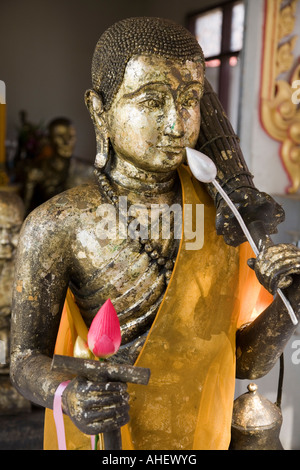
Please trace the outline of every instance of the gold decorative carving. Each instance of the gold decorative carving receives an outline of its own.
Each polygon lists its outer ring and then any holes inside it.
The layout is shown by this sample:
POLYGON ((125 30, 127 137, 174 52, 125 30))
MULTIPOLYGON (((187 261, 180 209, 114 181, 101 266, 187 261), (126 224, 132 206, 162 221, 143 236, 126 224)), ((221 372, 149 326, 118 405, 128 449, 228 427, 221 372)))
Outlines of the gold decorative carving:
POLYGON ((299 0, 293 0, 288 3, 278 0, 265 0, 265 20, 261 86, 261 122, 264 129, 272 138, 280 142, 279 154, 290 181, 290 185, 287 189, 287 193, 296 193, 300 187, 300 108, 293 98, 295 91, 293 83, 300 78, 300 67, 299 63, 295 66, 296 61, 294 51, 298 36, 293 33, 295 28, 297 4, 299 0))

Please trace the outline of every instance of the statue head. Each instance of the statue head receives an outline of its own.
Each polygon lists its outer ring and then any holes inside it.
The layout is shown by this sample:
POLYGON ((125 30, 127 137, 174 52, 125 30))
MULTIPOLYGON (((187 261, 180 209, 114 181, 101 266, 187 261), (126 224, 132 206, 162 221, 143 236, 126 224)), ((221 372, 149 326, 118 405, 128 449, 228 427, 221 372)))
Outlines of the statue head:
POLYGON ((146 170, 155 171, 169 171, 180 165, 185 155, 184 146, 194 146, 197 140, 200 127, 200 109, 199 102, 202 95, 204 83, 204 59, 202 51, 195 37, 182 26, 165 19, 140 17, 122 20, 111 27, 102 35, 96 46, 92 63, 92 77, 93 89, 86 92, 86 103, 94 123, 97 142, 97 153, 95 166, 101 169, 107 164, 111 147, 119 155, 146 170))
POLYGON ((48 127, 50 144, 54 151, 56 156, 57 155, 64 158, 70 158, 73 154, 74 149, 76 141, 76 134, 75 129, 72 123, 68 118, 61 117, 53 119, 50 123, 48 127))
POLYGON ((18 244, 19 236, 24 217, 24 206, 22 200, 17 194, 10 191, 0 191, 0 260, 11 260, 15 253, 18 244))

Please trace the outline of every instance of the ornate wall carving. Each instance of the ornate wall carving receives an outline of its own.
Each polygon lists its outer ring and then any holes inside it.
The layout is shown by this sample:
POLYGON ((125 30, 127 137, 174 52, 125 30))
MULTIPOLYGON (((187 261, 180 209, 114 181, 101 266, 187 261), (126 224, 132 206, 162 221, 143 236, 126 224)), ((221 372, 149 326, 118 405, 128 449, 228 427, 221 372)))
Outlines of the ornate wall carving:
POLYGON ((292 99, 295 94, 295 81, 300 79, 300 58, 296 56, 294 50, 299 37, 295 33, 297 5, 299 0, 284 1, 280 0, 265 0, 265 17, 261 85, 261 99, 260 103, 261 123, 268 135, 280 143, 279 152, 283 166, 289 178, 290 184, 287 189, 287 193, 296 193, 300 188, 300 110, 298 100, 292 99))

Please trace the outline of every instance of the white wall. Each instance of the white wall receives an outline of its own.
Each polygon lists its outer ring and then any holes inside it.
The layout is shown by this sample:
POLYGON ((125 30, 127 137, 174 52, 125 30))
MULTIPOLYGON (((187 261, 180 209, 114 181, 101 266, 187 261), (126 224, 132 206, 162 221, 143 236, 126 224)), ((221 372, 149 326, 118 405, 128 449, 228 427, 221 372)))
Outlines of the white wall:
POLYGON ((264 0, 247 1, 247 18, 245 35, 244 56, 244 64, 241 83, 242 87, 241 104, 241 117, 239 133, 241 140, 241 144, 245 158, 251 170, 255 177, 255 185, 262 190, 272 194, 277 193, 283 193, 288 183, 288 181, 281 164, 278 153, 279 148, 278 143, 271 139, 264 131, 261 126, 259 118, 259 98, 260 90, 263 31, 264 11, 263 7, 264 0))
POLYGON ((220 0, 173 0, 71 0, 8 0, 0 3, 0 79, 6 81, 8 138, 11 139, 15 134, 15 128, 19 123, 18 113, 22 109, 28 110, 29 119, 36 123, 43 121, 47 123, 54 117, 65 115, 74 120, 78 136, 76 151, 78 155, 93 161, 95 154, 95 139, 93 127, 84 103, 84 93, 91 85, 90 73, 91 59, 97 41, 105 29, 118 20, 131 16, 156 16, 167 17, 184 25, 186 14, 205 6, 220 3, 220 0))
MULTIPOLYGON (((1 3, 0 18, 0 79, 6 81, 8 138, 14 137, 19 120, 18 114, 21 109, 27 110, 31 120, 37 123, 41 121, 48 122, 55 116, 66 115, 74 120, 78 135, 76 153, 90 160, 94 160, 95 150, 95 139, 92 124, 84 104, 83 96, 85 91, 91 85, 90 72, 91 59, 96 42, 104 30, 117 20, 130 16, 146 15, 168 17, 184 25, 187 14, 197 10, 219 4, 219 0, 130 0, 27 0, 10 0, 1 3)), ((248 2, 249 13, 247 22, 245 51, 246 57, 242 80, 243 87, 240 132, 242 147, 247 161, 254 175, 257 186, 271 193, 284 193, 288 180, 278 156, 278 144, 266 135, 260 126, 258 118, 259 74, 261 56, 263 0, 253 0, 248 2)))
MULTIPOLYGON (((295 241, 290 232, 299 232, 300 239, 300 195, 288 196, 284 194, 289 182, 280 160, 279 153, 279 143, 270 138, 264 131, 259 121, 259 104, 260 82, 264 11, 264 0, 247 0, 247 14, 246 35, 244 51, 244 63, 242 75, 242 85, 239 134, 244 155, 250 169, 254 175, 254 182, 259 189, 273 195, 278 202, 283 206, 286 212, 286 220, 279 228, 279 233, 272 239, 278 243, 295 241)), ((295 351, 292 347, 299 340, 300 328, 291 339, 285 350, 285 375, 283 389, 282 409, 283 413, 283 423, 281 435, 281 442, 286 450, 295 449, 300 450, 300 409, 299 405, 300 383, 300 364, 294 364, 292 358, 295 351)), ((277 366, 265 377, 257 381, 259 392, 275 403, 277 388, 279 367, 277 366)), ((248 381, 237 381, 236 396, 246 392, 248 381)))
MULTIPOLYGON (((239 134, 241 139, 241 144, 245 158, 249 166, 255 177, 255 183, 261 190, 271 194, 285 194, 288 186, 290 185, 288 177, 281 162, 279 154, 279 148, 280 144, 267 135, 261 125, 259 115, 259 104, 260 91, 264 14, 264 0, 247 0, 247 19, 245 36, 244 55, 244 66, 242 76, 241 110, 239 134)), ((298 21, 294 32, 300 31, 300 5, 299 3, 297 14, 298 21)), ((295 63, 300 53, 300 40, 298 40, 295 50, 295 63)))

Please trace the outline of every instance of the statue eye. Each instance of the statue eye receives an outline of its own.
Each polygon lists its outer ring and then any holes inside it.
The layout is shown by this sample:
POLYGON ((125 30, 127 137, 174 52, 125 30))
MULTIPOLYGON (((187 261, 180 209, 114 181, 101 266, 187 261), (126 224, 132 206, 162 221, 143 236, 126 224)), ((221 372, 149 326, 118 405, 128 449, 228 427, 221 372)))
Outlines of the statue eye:
POLYGON ((200 103, 200 97, 199 93, 195 90, 191 90, 185 94, 182 95, 180 102, 182 107, 189 108, 198 106, 200 103))
POLYGON ((199 97, 198 97, 194 95, 193 95, 185 97, 182 101, 181 104, 183 107, 194 107, 198 105, 199 105, 200 101, 199 97))
POLYGON ((11 232, 14 233, 19 233, 21 229, 21 225, 17 225, 12 227, 11 228, 11 232))
POLYGON ((141 103, 142 105, 150 109, 158 109, 164 106, 164 101, 162 98, 158 98, 154 97, 156 98, 152 98, 144 99, 141 103))

